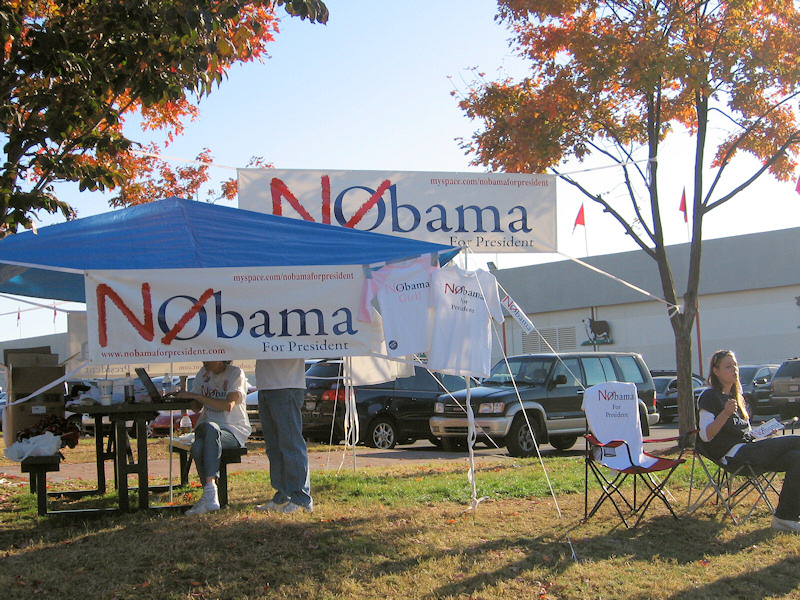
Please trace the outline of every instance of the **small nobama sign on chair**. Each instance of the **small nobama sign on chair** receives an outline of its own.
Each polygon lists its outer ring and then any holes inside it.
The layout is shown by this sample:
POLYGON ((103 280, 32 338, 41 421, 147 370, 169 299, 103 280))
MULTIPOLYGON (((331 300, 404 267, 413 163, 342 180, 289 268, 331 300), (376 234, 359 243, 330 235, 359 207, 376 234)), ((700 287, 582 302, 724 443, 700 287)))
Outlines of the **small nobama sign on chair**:
POLYGON ((587 447, 585 474, 585 520, 594 515, 608 499, 625 525, 629 526, 626 516, 636 516, 638 525, 653 500, 659 499, 673 516, 677 517, 665 492, 665 485, 674 469, 685 461, 681 458, 673 459, 657 457, 644 452, 637 391, 634 383, 608 382, 589 387, 584 394, 583 407, 591 433, 586 435, 587 447), (590 512, 588 506, 589 484, 589 470, 594 475, 601 488, 601 495, 590 512), (630 476, 633 480, 633 494, 630 498, 623 492, 622 484, 630 476), (644 498, 637 498, 637 481, 644 485, 644 498))
POLYGON ((630 451, 608 446, 595 447, 595 460, 612 469, 623 469, 633 466, 649 467, 658 460, 644 454, 637 391, 635 384, 619 382, 606 382, 590 387, 585 391, 582 408, 586 414, 589 427, 595 438, 603 445, 618 440, 623 440, 630 451))

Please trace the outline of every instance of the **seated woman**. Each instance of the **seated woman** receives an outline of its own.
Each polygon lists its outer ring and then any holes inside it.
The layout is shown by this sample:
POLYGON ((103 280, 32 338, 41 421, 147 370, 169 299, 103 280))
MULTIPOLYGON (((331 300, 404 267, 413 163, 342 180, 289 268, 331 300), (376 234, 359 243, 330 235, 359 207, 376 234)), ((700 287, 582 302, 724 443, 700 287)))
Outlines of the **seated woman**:
POLYGON ((194 412, 201 412, 195 430, 195 439, 191 447, 191 454, 197 468, 200 479, 203 484, 202 497, 185 514, 190 516, 219 510, 220 506, 216 481, 219 476, 220 457, 224 448, 243 447, 252 430, 246 411, 245 401, 247 390, 247 381, 242 369, 231 365, 229 361, 204 361, 202 367, 192 383, 192 390, 178 392, 177 398, 194 400, 194 412))
POLYGON ((800 534, 800 436, 791 435, 772 437, 756 441, 750 436, 749 416, 742 394, 738 373, 738 366, 734 352, 727 350, 720 350, 711 357, 709 372, 709 388, 698 399, 700 438, 704 441, 710 456, 722 464, 733 466, 747 462, 757 469, 776 472, 786 472, 778 503, 772 522, 772 528, 800 534))

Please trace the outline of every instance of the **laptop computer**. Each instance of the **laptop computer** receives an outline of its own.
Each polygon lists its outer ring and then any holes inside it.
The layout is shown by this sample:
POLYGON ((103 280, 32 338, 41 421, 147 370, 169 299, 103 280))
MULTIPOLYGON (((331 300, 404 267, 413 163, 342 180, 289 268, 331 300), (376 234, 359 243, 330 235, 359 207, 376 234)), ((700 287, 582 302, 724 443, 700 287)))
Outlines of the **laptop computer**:
POLYGON ((159 403, 171 401, 177 399, 170 395, 166 397, 161 395, 162 394, 157 388, 147 372, 144 368, 135 368, 135 371, 138 377, 143 384, 153 403, 159 403))

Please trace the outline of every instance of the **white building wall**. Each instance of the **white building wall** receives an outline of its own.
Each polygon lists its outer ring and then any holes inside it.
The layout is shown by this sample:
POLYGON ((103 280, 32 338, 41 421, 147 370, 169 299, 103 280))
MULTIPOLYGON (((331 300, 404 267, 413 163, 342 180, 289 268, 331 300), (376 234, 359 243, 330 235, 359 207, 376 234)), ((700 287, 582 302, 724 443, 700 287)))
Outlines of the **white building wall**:
POLYGON ((788 358, 800 355, 800 308, 795 297, 800 296, 800 285, 704 296, 700 298, 700 325, 703 355, 706 362, 714 351, 725 348, 734 350, 740 363, 744 364, 767 363, 779 363, 788 358))
MULTIPOLYGON (((699 337, 697 326, 693 334, 693 371, 706 375, 708 359, 712 353, 721 348, 734 349, 741 364, 766 363, 780 363, 787 358, 800 355, 800 306, 796 303, 800 293, 800 285, 785 287, 707 295, 700 298, 699 337)), ((640 353, 651 369, 674 369, 676 364, 674 337, 665 304, 654 301, 595 307, 595 320, 606 320, 610 324, 612 344, 597 345, 599 351, 628 351, 640 353)), ((592 350, 592 346, 580 346, 589 338, 583 321, 591 315, 591 306, 583 309, 533 314, 528 314, 535 327, 543 333, 549 330, 572 328, 575 333, 576 346, 555 348, 559 351, 580 350, 592 350)), ((510 355, 526 353, 523 333, 514 319, 507 316, 505 323, 506 354, 510 355)), ((501 346, 496 343, 493 348, 493 358, 495 362, 502 357, 501 346)), ((524 307, 525 298, 517 298, 518 303, 524 307)))

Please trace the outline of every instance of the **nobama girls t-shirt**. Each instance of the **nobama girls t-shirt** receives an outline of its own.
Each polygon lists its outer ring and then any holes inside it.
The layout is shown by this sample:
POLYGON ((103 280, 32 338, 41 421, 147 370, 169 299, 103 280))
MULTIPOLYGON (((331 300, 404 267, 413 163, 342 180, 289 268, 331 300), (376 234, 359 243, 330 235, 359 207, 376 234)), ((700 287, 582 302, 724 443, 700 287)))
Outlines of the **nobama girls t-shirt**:
POLYGON ((431 273, 438 268, 431 265, 430 256, 424 256, 408 264, 395 264, 387 265, 373 272, 365 281, 359 320, 366 322, 372 321, 369 310, 372 299, 377 298, 381 317, 388 356, 393 358, 426 352, 429 346, 432 321, 432 311, 430 301, 431 273))

